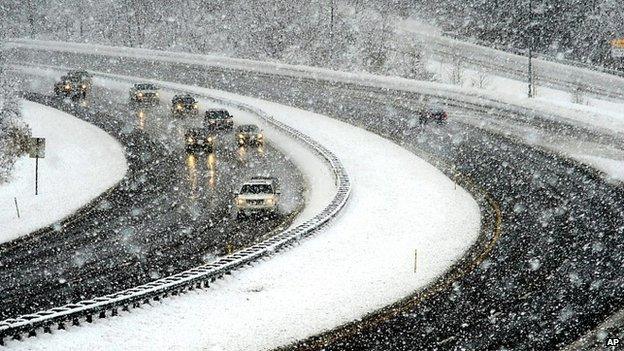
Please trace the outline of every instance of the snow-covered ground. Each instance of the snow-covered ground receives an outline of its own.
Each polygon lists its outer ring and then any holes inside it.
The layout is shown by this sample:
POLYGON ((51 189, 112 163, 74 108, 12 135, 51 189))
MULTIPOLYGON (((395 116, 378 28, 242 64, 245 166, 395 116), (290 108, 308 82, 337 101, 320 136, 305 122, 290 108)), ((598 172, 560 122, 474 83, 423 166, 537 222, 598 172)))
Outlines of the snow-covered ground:
POLYGON ((11 182, 0 185, 0 242, 5 242, 60 221, 120 181, 127 171, 127 164, 122 146, 113 138, 99 128, 61 111, 28 101, 22 101, 22 112, 25 120, 31 128, 33 136, 46 138, 46 157, 39 160, 39 178, 38 193, 35 197, 35 160, 24 156, 16 162, 11 182), (18 219, 14 201, 16 197, 21 215, 18 219))
MULTIPOLYGON (((298 246, 220 281, 209 290, 190 292, 182 297, 169 299, 164 304, 135 310, 121 318, 100 319, 94 324, 7 344, 11 349, 38 350, 126 349, 143 350, 244 350, 267 349, 286 344, 361 317, 371 311, 389 304, 432 282, 449 268, 477 240, 480 224, 479 208, 473 198, 432 166, 401 147, 370 132, 314 113, 260 100, 202 88, 158 82, 163 87, 241 101, 259 107, 280 121, 300 130, 330 149, 343 163, 351 178, 352 194, 348 204, 331 224, 298 246), (414 259, 416 249, 418 253, 418 270, 414 272, 414 259)), ((116 80, 98 78, 95 83, 111 87, 121 84, 116 80)), ((238 112, 237 119, 251 120, 257 118, 248 113, 238 112)), ((201 104, 213 103, 202 98, 201 104)))
MULTIPOLYGON (((526 106, 532 106, 533 110, 564 117, 566 122, 578 125, 603 128, 607 127, 624 137, 624 101, 620 103, 585 96, 581 96, 575 99, 570 93, 555 89, 537 86, 536 96, 530 99, 526 96, 528 87, 526 82, 495 75, 489 72, 472 69, 464 68, 461 86, 467 89, 474 89, 477 85, 488 94, 494 93, 504 100, 515 100, 526 106)), ((465 122, 502 133, 509 133, 520 138, 526 143, 543 147, 561 153, 593 167, 603 172, 615 180, 624 181, 624 150, 618 149, 617 145, 606 145, 573 140, 539 128, 518 127, 514 121, 499 118, 490 120, 486 123, 482 120, 467 116, 460 115, 455 117, 465 122)), ((451 64, 430 60, 427 68, 444 80, 449 80, 448 75, 452 70, 451 64)))
MULTIPOLYGON (((536 94, 534 98, 527 98, 528 85, 525 80, 509 78, 507 73, 503 70, 496 72, 487 64, 479 67, 479 59, 469 64, 462 63, 460 82, 454 81, 457 87, 473 94, 481 94, 511 105, 520 106, 558 119, 565 122, 611 133, 624 137, 624 101, 618 101, 612 98, 599 98, 582 93, 578 95, 563 90, 542 86, 540 74, 560 75, 564 78, 570 79, 564 72, 568 70, 604 82, 614 82, 614 89, 624 84, 624 79, 606 74, 537 59, 536 94)), ((501 133, 509 133, 518 137, 526 143, 546 148, 565 155, 600 170, 615 180, 624 181, 624 151, 615 145, 607 145, 573 140, 536 128, 519 127, 512 121, 501 119, 484 121, 475 118, 471 116, 455 116, 465 122, 480 126, 501 133)), ((497 62, 513 62, 527 60, 517 55, 460 41, 442 36, 440 30, 412 17, 398 24, 397 29, 401 32, 413 35, 424 43, 426 51, 438 47, 474 51, 497 62)), ((452 57, 444 57, 440 52, 430 53, 427 68, 440 82, 449 83, 454 80, 452 76, 457 64, 451 63, 452 57)), ((589 80, 584 82, 589 86, 593 82, 589 80)), ((501 70, 506 66, 501 64, 501 70)))

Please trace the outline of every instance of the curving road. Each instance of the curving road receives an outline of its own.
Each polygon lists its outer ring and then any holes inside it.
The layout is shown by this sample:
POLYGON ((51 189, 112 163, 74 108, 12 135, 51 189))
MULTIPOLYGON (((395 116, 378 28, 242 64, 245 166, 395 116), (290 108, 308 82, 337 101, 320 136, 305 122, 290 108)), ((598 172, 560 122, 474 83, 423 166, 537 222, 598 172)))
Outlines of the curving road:
POLYGON ((98 126, 117 138, 125 148, 129 166, 129 172, 116 189, 95 202, 92 207, 61 227, 57 226, 0 246, 0 292, 4 296, 0 303, 0 318, 3 319, 109 293, 128 288, 188 269, 209 261, 229 248, 236 249, 254 242, 273 230, 287 224, 302 205, 303 184, 299 173, 289 160, 269 145, 262 149, 237 148, 232 133, 222 135, 215 154, 185 153, 182 142, 184 123, 172 122, 166 108, 134 109, 119 103, 118 93, 96 88, 87 106, 73 106, 48 96, 32 93, 26 95, 29 99, 65 110, 98 126), (291 199, 295 212, 282 215, 274 219, 234 221, 229 207, 234 189, 247 179, 256 174, 271 174, 280 178, 283 194, 291 199))
MULTIPOLYGON (((624 307, 624 278, 621 274, 624 258, 621 253, 624 246, 624 190, 621 185, 607 182, 596 172, 566 158, 521 143, 513 138, 485 130, 479 125, 498 115, 508 116, 510 112, 475 107, 471 109, 449 107, 451 122, 445 127, 430 126, 423 130, 412 128, 420 96, 410 93, 322 81, 181 64, 164 63, 133 58, 114 61, 96 56, 53 54, 54 58, 64 65, 78 66, 87 64, 94 69, 207 86, 279 102, 319 112, 369 129, 392 139, 419 154, 426 154, 454 165, 457 170, 483 188, 499 203, 503 213, 503 235, 485 262, 450 287, 420 303, 411 304, 401 315, 366 319, 293 346, 293 348, 341 350, 486 349, 547 350, 559 348, 573 341, 618 309, 624 307), (476 122, 466 124, 466 118, 476 122)), ((622 144, 621 140, 603 140, 599 134, 560 123, 550 127, 574 138, 580 135, 590 141, 622 144)), ((514 117, 513 122, 541 128, 547 119, 514 117)), ((28 61, 43 64, 50 63, 34 55, 17 54, 28 61)))

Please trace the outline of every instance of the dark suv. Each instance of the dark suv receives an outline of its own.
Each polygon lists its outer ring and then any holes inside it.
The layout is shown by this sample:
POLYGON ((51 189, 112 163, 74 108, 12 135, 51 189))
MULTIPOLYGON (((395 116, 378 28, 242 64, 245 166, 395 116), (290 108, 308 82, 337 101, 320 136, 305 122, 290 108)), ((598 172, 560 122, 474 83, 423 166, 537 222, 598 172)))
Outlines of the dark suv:
POLYGON ((196 99, 187 93, 186 95, 175 95, 172 100, 172 106, 171 111, 174 116, 197 115, 199 109, 199 105, 196 99))
POLYGON ((210 152, 214 150, 215 141, 215 136, 210 133, 209 131, 204 128, 191 128, 186 131, 185 136, 185 140, 186 150, 190 152, 204 150, 210 152))
POLYGON ((233 121, 233 117, 227 110, 221 109, 213 109, 205 111, 205 124, 208 129, 213 130, 231 130, 234 125, 233 121))
POLYGON ((420 125, 425 125, 431 122, 435 122, 438 124, 446 124, 448 119, 448 115, 446 111, 442 107, 438 106, 430 106, 421 111, 419 119, 420 125))
POLYGON ((133 85, 129 92, 130 102, 136 104, 140 104, 144 103, 151 104, 159 104, 159 88, 153 84, 149 83, 140 83, 133 85))
POLYGON ((235 137, 238 145, 241 146, 249 145, 254 146, 262 146, 264 143, 264 138, 263 134, 258 126, 251 124, 246 125, 241 125, 236 129, 236 133, 235 137))
POLYGON ((54 93, 58 96, 69 97, 73 99, 86 98, 89 87, 80 78, 75 76, 66 75, 61 77, 60 81, 56 82, 54 85, 54 93))

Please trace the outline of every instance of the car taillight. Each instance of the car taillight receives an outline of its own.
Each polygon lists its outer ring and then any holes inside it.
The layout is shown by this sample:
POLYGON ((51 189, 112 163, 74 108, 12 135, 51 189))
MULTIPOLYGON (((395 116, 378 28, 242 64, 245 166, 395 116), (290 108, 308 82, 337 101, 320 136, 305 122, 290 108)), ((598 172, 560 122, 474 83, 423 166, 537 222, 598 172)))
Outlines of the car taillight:
POLYGON ((448 117, 447 113, 445 111, 443 114, 443 118, 445 121, 448 117))

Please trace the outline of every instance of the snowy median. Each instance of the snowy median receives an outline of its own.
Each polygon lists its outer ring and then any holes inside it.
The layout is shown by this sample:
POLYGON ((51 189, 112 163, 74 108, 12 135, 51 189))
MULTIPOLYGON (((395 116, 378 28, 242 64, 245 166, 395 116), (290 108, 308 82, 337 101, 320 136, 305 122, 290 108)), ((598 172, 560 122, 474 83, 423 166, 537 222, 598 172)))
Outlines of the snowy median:
MULTIPOLYGON (((21 342, 10 342, 9 347, 17 349, 40 350, 124 349, 145 350, 165 349, 238 350, 268 349, 287 344, 362 317, 372 311, 390 304, 431 283, 463 255, 479 236, 480 212, 477 204, 471 196, 432 166, 396 144, 367 131, 320 115, 277 104, 213 90, 162 82, 155 82, 168 89, 180 89, 207 96, 241 101, 258 107, 282 122, 301 131, 331 150, 341 161, 351 177, 352 193, 350 201, 336 219, 314 236, 294 248, 217 282, 208 290, 190 292, 182 297, 169 299, 165 303, 121 313, 124 317, 98 320, 95 324, 44 335, 21 342), (418 253, 417 271, 414 258, 416 249, 418 253)), ((234 110, 239 121, 257 119, 253 114, 234 110)), ((110 88, 120 84, 118 80, 99 79, 95 82, 110 88)), ((314 205, 309 199, 315 198, 314 192, 327 191, 311 185, 307 206, 314 205)), ((310 168, 303 168, 308 179, 319 176, 310 168)), ((294 163, 306 162, 295 151, 292 155, 294 163)), ((207 100, 199 100, 205 104, 214 104, 207 100)))
POLYGON ((127 171, 127 164, 122 146, 110 135, 96 127, 64 112, 29 101, 23 101, 23 114, 25 122, 31 127, 33 136, 46 138, 46 156, 39 161, 38 195, 35 195, 35 160, 24 156, 17 161, 10 182, 0 185, 0 243, 9 241, 43 227, 59 222, 120 181, 127 171), (18 218, 15 203, 16 198, 21 216, 18 218))

